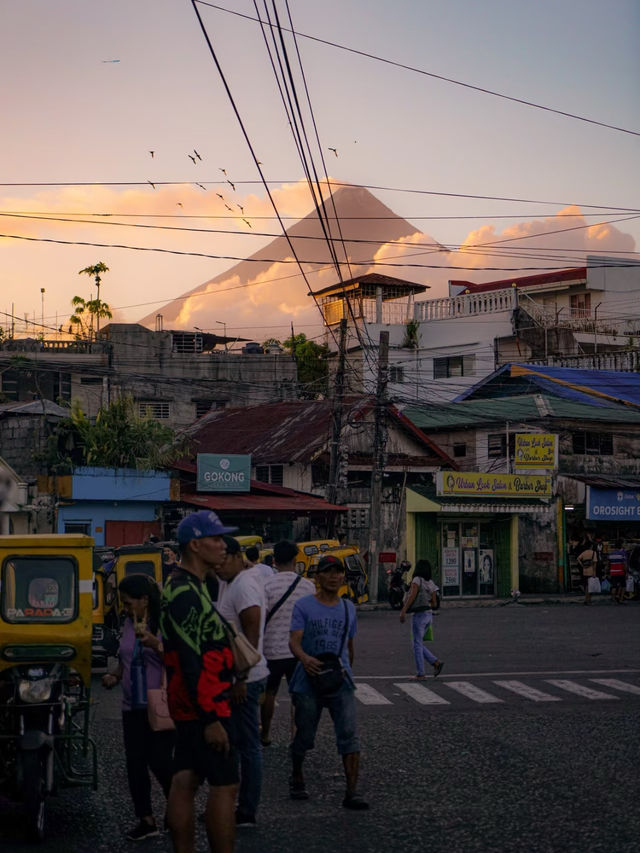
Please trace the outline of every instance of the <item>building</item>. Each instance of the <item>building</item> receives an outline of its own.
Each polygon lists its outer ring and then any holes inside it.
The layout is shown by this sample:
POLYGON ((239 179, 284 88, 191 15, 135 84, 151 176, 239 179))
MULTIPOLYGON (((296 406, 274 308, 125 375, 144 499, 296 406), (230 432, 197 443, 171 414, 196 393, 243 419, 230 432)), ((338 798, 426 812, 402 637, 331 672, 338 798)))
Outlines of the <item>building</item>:
POLYGON ((506 362, 538 362, 565 366, 633 370, 640 368, 640 263, 636 261, 588 256, 587 266, 488 282, 449 281, 449 296, 433 299, 416 299, 425 286, 383 276, 364 276, 317 292, 327 330, 326 342, 334 353, 338 350, 338 323, 344 316, 348 323, 347 346, 352 390, 368 389, 376 382, 378 337, 383 329, 390 333, 389 395, 394 400, 447 402, 506 362))
POLYGON ((295 399, 297 395, 297 373, 294 358, 277 347, 266 350, 259 346, 247 346, 238 351, 217 348, 235 339, 199 332, 151 330, 138 324, 111 323, 102 329, 95 341, 76 341, 25 339, 9 339, 0 342, 0 391, 6 401, 25 402, 42 397, 68 404, 78 402, 89 417, 94 417, 102 406, 124 393, 133 396, 140 416, 154 418, 174 428, 183 428, 211 410, 265 401, 295 399))

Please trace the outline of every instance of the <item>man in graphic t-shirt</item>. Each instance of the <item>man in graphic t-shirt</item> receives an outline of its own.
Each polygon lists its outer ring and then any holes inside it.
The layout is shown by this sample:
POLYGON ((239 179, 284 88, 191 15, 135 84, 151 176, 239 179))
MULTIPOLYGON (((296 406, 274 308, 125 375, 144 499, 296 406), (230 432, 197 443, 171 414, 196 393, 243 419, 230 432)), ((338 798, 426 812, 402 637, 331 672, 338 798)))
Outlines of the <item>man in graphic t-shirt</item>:
POLYGON ((308 800, 302 769, 306 752, 313 749, 317 728, 323 708, 329 708, 334 726, 338 751, 342 757, 346 781, 346 790, 342 807, 355 810, 368 810, 368 805, 356 791, 359 773, 360 746, 356 728, 355 689, 351 670, 354 654, 353 639, 356 633, 356 616, 354 604, 338 597, 338 592, 344 581, 344 568, 341 559, 329 554, 321 558, 317 566, 317 590, 315 594, 303 597, 294 605, 291 623, 290 650, 299 661, 289 686, 295 713, 296 732, 291 745, 292 773, 290 780, 290 795, 293 800, 308 800), (324 653, 339 655, 344 669, 344 680, 337 690, 327 695, 319 695, 312 680, 324 667, 318 656, 324 653))

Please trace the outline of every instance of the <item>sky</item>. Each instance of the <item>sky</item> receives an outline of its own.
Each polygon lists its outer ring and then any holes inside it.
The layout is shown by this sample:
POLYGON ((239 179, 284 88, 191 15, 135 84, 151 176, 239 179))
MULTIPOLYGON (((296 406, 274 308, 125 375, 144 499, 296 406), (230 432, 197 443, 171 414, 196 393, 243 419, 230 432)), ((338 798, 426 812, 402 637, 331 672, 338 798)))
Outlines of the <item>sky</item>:
MULTIPOLYGON (((639 182, 640 82, 640 7, 636 0, 540 0, 536 2, 408 0, 288 0, 323 157, 319 153, 309 110, 304 112, 318 174, 337 183, 363 185, 416 229, 404 246, 381 247, 370 269, 431 285, 430 297, 445 295, 447 278, 500 279, 527 273, 532 265, 564 268, 583 263, 585 251, 640 258, 639 182), (437 255, 441 269, 379 265, 385 261, 419 263, 429 241, 447 247, 437 255), (593 120, 587 122, 476 91, 471 85, 593 120), (511 254, 479 255, 470 247, 505 239, 511 254), (311 39, 308 35, 391 61, 382 62, 311 39), (523 258, 533 245, 539 259, 523 258)), ((108 267, 100 294, 121 321, 134 322, 253 254, 281 233, 247 140, 253 148, 285 226, 310 212, 313 205, 260 29, 252 0, 218 0, 230 13, 201 2, 197 8, 243 125, 242 130, 190 0, 23 0, 0 7, 0 71, 3 80, 0 166, 0 325, 8 326, 14 313, 16 332, 39 333, 67 324, 72 296, 96 296, 90 278, 77 272, 102 260, 108 267)), ((257 288, 209 289, 200 322, 215 330, 257 339, 286 336, 292 320, 311 336, 319 332, 319 316, 298 281, 283 295, 283 279, 292 265, 278 264, 257 288)), ((288 20, 286 0, 274 2, 283 26, 288 20)), ((257 8, 273 13, 273 0, 259 0, 257 8)), ((297 44, 285 33, 292 62, 297 44)), ((298 93, 304 96, 304 83, 296 69, 298 93)))

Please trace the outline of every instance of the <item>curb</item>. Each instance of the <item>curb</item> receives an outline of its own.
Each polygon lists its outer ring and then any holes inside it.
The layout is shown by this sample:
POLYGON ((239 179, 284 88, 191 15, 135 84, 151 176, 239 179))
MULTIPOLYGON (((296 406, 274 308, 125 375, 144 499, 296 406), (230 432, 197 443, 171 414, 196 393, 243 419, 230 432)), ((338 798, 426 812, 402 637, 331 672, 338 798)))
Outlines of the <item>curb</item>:
MULTIPOLYGON (((516 607, 545 605, 546 606, 582 605, 584 600, 583 595, 579 594, 574 596, 554 596, 544 597, 540 596, 530 597, 520 596, 517 602, 510 598, 502 599, 467 599, 443 600, 441 606, 442 610, 465 608, 483 608, 512 606, 516 607)), ((391 611, 392 609, 387 601, 374 604, 368 603, 357 605, 357 612, 391 611)), ((592 598, 592 605, 601 606, 613 605, 613 601, 608 596, 604 598, 592 598)), ((627 600, 624 604, 634 604, 634 600, 627 600)))

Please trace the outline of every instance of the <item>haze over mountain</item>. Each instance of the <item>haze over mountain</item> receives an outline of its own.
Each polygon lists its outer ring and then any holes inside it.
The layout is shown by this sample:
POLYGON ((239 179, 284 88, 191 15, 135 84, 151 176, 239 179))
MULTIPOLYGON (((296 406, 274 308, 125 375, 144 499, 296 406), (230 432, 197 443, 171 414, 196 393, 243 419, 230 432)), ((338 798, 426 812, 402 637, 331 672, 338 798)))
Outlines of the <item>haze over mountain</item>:
MULTIPOLYGON (((156 315, 161 313, 165 328, 198 328, 221 332, 223 328, 216 321, 225 320, 234 327, 263 327, 270 322, 287 327, 294 321, 320 325, 320 316, 297 264, 286 262, 293 257, 288 241, 282 236, 273 240, 245 261, 182 294, 140 320, 143 325, 154 326, 156 315)), ((354 187, 340 187, 333 193, 333 202, 326 202, 332 236, 338 241, 341 233, 344 243, 335 243, 339 261, 345 262, 345 247, 350 264, 342 263, 342 275, 344 279, 366 272, 378 251, 388 243, 422 235, 413 225, 398 216, 366 189, 354 187), (333 215, 333 204, 339 220, 340 231, 333 215)), ((298 257, 302 262, 311 289, 315 291, 337 282, 339 278, 332 262, 317 213, 313 211, 286 230, 298 257)), ((396 276, 403 279, 402 271, 395 271, 396 276)))

